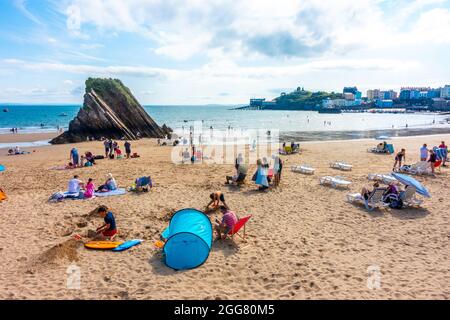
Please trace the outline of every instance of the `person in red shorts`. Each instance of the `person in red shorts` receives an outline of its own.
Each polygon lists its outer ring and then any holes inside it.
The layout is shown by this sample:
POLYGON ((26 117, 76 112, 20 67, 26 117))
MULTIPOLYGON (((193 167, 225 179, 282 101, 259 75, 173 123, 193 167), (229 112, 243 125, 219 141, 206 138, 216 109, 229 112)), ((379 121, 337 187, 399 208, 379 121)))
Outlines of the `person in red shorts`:
POLYGON ((98 210, 99 215, 104 219, 105 224, 98 228, 97 229, 97 234, 101 234, 103 237, 108 238, 111 242, 116 237, 117 233, 117 229, 114 214, 110 211, 107 210, 109 209, 105 206, 100 206, 98 210))

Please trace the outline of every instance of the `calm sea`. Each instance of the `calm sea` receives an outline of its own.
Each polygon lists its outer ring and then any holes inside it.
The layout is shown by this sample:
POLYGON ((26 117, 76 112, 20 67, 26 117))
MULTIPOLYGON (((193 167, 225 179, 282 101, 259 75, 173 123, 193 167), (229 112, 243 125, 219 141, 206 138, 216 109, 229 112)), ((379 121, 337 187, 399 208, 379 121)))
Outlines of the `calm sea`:
MULTIPOLYGON (((233 106, 223 106, 212 105, 208 106, 145 106, 146 110, 159 125, 166 124, 181 133, 184 127, 186 132, 195 120, 200 122, 204 129, 208 130, 211 126, 216 130, 223 130, 229 127, 233 130, 258 129, 271 130, 279 130, 283 133, 302 132, 325 132, 385 130, 406 128, 437 128, 441 127, 450 128, 446 121, 446 117, 430 113, 412 114, 381 114, 359 113, 329 114, 320 114, 316 112, 296 111, 268 111, 246 110, 232 110, 233 106)), ((0 107, 0 134, 9 133, 12 127, 17 127, 21 133, 29 133, 55 131, 58 126, 65 129, 79 110, 80 105, 9 105, 0 107), (8 108, 10 112, 1 112, 4 108, 8 108)))

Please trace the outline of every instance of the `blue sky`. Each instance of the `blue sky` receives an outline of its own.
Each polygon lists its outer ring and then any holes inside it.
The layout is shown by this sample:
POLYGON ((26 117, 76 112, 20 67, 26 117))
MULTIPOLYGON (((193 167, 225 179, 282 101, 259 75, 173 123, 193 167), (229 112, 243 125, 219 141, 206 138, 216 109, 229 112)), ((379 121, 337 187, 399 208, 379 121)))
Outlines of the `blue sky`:
POLYGON ((274 98, 280 91, 288 91, 300 86, 313 90, 341 91, 343 86, 356 85, 364 92, 370 88, 393 89, 414 85, 439 87, 450 83, 450 2, 445 0, 357 0, 314 1, 310 0, 208 0, 126 0, 0 0, 0 102, 39 103, 81 103, 85 78, 92 76, 121 78, 143 104, 205 104, 216 103, 229 104, 246 103, 250 97, 274 98))

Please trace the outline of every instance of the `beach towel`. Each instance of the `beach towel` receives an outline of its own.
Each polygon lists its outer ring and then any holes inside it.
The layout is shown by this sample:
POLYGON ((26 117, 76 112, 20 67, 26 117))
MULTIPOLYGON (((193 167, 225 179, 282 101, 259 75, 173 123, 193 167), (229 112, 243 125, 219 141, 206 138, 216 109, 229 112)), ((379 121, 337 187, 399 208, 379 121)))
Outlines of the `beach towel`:
POLYGON ((448 152, 446 148, 433 148, 433 149, 436 154, 437 159, 443 161, 447 159, 447 156, 448 152))
POLYGON ((49 201, 52 202, 57 202, 62 201, 67 199, 74 200, 79 200, 84 199, 84 194, 81 192, 74 193, 64 192, 56 192, 49 197, 49 201))
POLYGON ((95 192, 94 196, 95 195, 97 197, 107 197, 114 196, 125 195, 126 193, 126 189, 124 188, 121 188, 107 192, 95 192))

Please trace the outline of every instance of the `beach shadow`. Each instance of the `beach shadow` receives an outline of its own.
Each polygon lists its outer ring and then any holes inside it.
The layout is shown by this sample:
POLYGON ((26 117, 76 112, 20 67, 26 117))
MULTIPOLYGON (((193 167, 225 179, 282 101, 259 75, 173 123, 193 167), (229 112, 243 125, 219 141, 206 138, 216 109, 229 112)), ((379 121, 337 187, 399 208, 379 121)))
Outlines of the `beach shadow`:
POLYGON ((395 209, 391 210, 391 215, 396 218, 403 220, 419 219, 424 218, 430 214, 430 213, 429 209, 417 207, 419 208, 407 208, 399 210, 395 210, 395 209))
POLYGON ((211 248, 211 252, 220 251, 222 251, 223 254, 226 258, 235 254, 239 251, 239 247, 235 242, 228 238, 224 240, 214 240, 211 248))
POLYGON ((159 275, 162 276, 172 276, 179 273, 184 271, 177 271, 170 268, 164 263, 163 258, 162 252, 158 251, 155 251, 148 261, 152 268, 154 273, 159 275))
POLYGON ((383 217, 386 212, 386 210, 377 208, 372 211, 368 211, 363 204, 353 203, 351 205, 356 208, 360 210, 364 214, 373 218, 378 218, 383 217))

